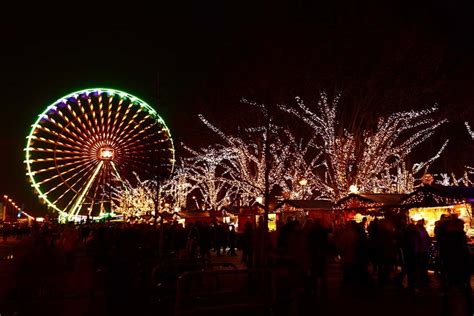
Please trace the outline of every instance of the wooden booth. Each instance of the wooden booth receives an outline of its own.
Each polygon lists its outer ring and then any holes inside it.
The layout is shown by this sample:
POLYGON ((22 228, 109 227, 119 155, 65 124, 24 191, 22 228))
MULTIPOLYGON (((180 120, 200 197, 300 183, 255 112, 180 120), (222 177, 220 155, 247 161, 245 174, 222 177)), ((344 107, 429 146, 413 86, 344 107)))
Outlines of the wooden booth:
POLYGON ((444 186, 436 184, 425 184, 404 198, 400 203, 407 212, 408 219, 415 222, 422 219, 424 220, 426 228, 430 236, 434 236, 434 230, 435 222, 438 221, 443 214, 455 214, 464 221, 465 230, 471 238, 474 236, 472 225, 472 204, 474 201, 474 188, 462 186, 444 186))

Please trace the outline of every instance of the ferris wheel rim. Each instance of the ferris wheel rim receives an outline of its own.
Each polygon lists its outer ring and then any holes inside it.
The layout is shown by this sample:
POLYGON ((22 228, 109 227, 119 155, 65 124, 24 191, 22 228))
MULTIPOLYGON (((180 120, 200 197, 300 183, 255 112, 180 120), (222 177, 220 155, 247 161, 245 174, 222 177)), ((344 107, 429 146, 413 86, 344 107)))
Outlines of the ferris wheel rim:
POLYGON ((171 156, 170 161, 172 161, 170 170, 171 174, 174 170, 175 154, 175 148, 171 133, 168 127, 163 119, 154 108, 149 105, 146 101, 120 89, 96 87, 98 88, 93 88, 81 89, 64 95, 48 105, 31 126, 27 139, 26 147, 24 148, 25 154, 25 159, 24 163, 26 164, 28 177, 35 192, 47 205, 57 211, 62 217, 69 214, 50 201, 40 187, 40 183, 37 182, 32 171, 32 162, 30 158, 32 150, 32 144, 33 134, 40 124, 41 120, 52 110, 56 109, 58 103, 67 101, 67 98, 73 97, 77 97, 82 94, 99 93, 106 93, 112 95, 117 95, 121 98, 128 98, 132 104, 136 103, 143 108, 160 124, 162 128, 168 135, 167 139, 170 143, 170 148, 171 156))

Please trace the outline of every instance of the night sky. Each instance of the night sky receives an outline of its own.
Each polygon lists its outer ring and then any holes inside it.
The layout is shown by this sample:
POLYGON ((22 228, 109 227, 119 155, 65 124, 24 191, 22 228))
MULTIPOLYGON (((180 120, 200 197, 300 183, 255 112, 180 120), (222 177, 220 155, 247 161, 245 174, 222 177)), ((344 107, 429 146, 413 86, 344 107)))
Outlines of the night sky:
POLYGON ((402 2, 391 5, 374 2, 359 3, 339 0, 311 6, 278 4, 241 7, 225 7, 200 3, 188 8, 142 9, 91 12, 78 9, 66 15, 35 15, 2 19, 0 60, 2 96, 0 145, 1 161, 0 190, 39 212, 41 208, 26 179, 23 162, 23 151, 30 126, 47 105, 69 92, 92 87, 109 87, 127 91, 154 106, 168 125, 178 147, 181 141, 194 147, 209 144, 211 135, 196 118, 199 112, 231 133, 238 123, 251 121, 251 111, 239 100, 244 97, 268 104, 291 103, 296 95, 310 101, 316 98, 320 90, 343 92, 341 107, 346 118, 358 107, 368 118, 398 110, 426 107, 438 102, 442 114, 451 120, 435 137, 416 153, 414 159, 426 159, 426 149, 434 153, 449 136, 451 144, 433 169, 459 172, 465 164, 474 165, 472 157, 473 143, 462 125, 464 120, 474 123, 474 18, 474 4, 470 1, 427 1, 416 6, 402 2))

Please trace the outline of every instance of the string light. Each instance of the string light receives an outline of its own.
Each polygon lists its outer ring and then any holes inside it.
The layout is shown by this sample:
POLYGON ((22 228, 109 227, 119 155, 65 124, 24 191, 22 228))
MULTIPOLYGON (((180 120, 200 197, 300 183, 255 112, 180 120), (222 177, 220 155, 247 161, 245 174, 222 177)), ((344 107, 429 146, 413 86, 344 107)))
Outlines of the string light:
POLYGON ((421 111, 413 111, 397 112, 385 117, 379 117, 375 131, 371 132, 366 130, 356 131, 348 131, 337 118, 337 107, 342 94, 338 93, 331 102, 323 91, 315 107, 308 108, 298 96, 296 99, 297 107, 293 108, 286 105, 279 105, 280 109, 299 118, 313 129, 315 142, 324 153, 321 157, 323 161, 318 165, 324 168, 318 172, 315 180, 325 184, 332 189, 325 193, 330 195, 330 199, 337 200, 348 194, 351 185, 356 185, 360 192, 372 192, 405 193, 412 191, 415 174, 427 168, 442 153, 446 146, 446 141, 434 157, 423 163, 414 164, 411 172, 406 169, 405 160, 414 148, 432 136, 437 128, 446 122, 445 118, 438 121, 431 117, 437 110, 437 105, 421 111))

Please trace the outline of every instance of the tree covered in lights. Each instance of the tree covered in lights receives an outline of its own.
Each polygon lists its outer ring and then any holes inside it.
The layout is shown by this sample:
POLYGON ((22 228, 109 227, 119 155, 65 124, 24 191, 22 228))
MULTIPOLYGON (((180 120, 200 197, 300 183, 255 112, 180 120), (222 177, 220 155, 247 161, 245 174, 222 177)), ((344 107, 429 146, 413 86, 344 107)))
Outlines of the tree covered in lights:
POLYGON ((248 205, 260 198, 264 199, 270 190, 288 191, 291 197, 301 196, 305 188, 297 182, 311 174, 311 167, 305 156, 305 150, 302 145, 292 134, 289 130, 277 125, 269 115, 264 106, 243 100, 259 109, 264 114, 265 120, 264 124, 254 127, 240 129, 239 136, 227 134, 200 115, 201 121, 221 138, 220 151, 210 155, 202 155, 197 160, 208 161, 210 156, 215 160, 213 164, 219 163, 222 168, 220 179, 231 193, 227 196, 237 197, 243 205, 248 205))
POLYGON ((189 165, 186 176, 188 183, 192 189, 198 190, 203 199, 203 209, 209 209, 218 210, 231 200, 236 186, 230 183, 225 177, 227 174, 226 162, 230 161, 233 157, 232 151, 223 146, 216 145, 203 148, 197 151, 185 146, 183 147, 193 156, 185 160, 189 165))
POLYGON ((188 165, 183 159, 181 159, 175 169, 172 175, 169 179, 165 180, 161 186, 162 194, 169 199, 172 203, 174 209, 185 209, 187 205, 187 198, 190 193, 195 187, 190 181, 190 175, 193 171, 193 166, 188 165))
POLYGON ((296 106, 279 105, 282 110, 293 115, 309 126, 314 132, 314 144, 322 153, 320 162, 312 180, 320 183, 319 187, 327 190, 319 192, 323 196, 328 196, 335 201, 347 194, 351 186, 356 186, 360 192, 410 192, 412 188, 414 174, 421 171, 440 155, 448 143, 445 143, 437 154, 427 162, 415 164, 411 170, 405 168, 405 160, 415 147, 429 138, 439 126, 447 121, 443 119, 437 120, 432 116, 437 110, 436 106, 420 111, 409 111, 397 112, 385 117, 380 117, 374 130, 348 130, 338 119, 338 106, 341 94, 337 94, 331 101, 323 91, 318 102, 312 106, 307 106, 300 98, 296 98, 296 106))
POLYGON ((120 185, 112 188, 112 197, 114 205, 114 212, 122 214, 128 217, 141 217, 145 215, 153 215, 156 209, 169 212, 186 208, 186 203, 189 193, 195 188, 191 183, 189 176, 192 172, 182 159, 179 165, 176 166, 172 176, 157 185, 156 179, 141 180, 135 173, 135 181, 132 182, 127 180, 121 181, 120 185), (160 207, 156 208, 159 199, 160 207))
MULTIPOLYGON (((427 140, 447 120, 434 118, 437 110, 436 106, 419 111, 403 111, 380 117, 373 129, 360 129, 348 128, 338 117, 339 93, 331 100, 325 93, 321 93, 319 101, 308 107, 300 98, 296 98, 296 106, 278 105, 285 118, 291 118, 295 127, 294 118, 311 129, 310 136, 305 138, 298 136, 298 130, 285 127, 269 114, 266 106, 253 102, 243 101, 257 109, 264 118, 256 127, 240 128, 238 133, 226 133, 200 114, 199 119, 220 138, 220 142, 197 150, 184 146, 189 156, 180 160, 180 164, 171 178, 160 185, 160 196, 173 202, 172 207, 185 208, 190 193, 198 191, 203 200, 205 209, 219 209, 231 201, 238 201, 245 206, 261 198, 268 202, 271 193, 289 199, 306 199, 325 198, 335 201, 348 194, 351 188, 363 192, 406 193, 411 192, 433 161, 440 157, 447 145, 447 140, 436 153, 425 161, 408 165, 407 158, 417 146, 427 140)), ((114 193, 119 206, 124 212, 146 213, 152 210, 157 186, 153 180, 138 181, 134 187, 127 183, 114 193)))
POLYGON ((121 182, 121 185, 112 188, 112 197, 114 205, 113 208, 116 213, 120 213, 127 217, 141 217, 147 215, 151 215, 155 211, 156 195, 156 183, 152 180, 141 180, 138 175, 135 174, 136 184, 132 184, 128 179, 121 182))
MULTIPOLYGON (((436 182, 442 185, 449 186, 460 186, 458 185, 467 186, 473 186, 474 182, 470 178, 474 172, 474 166, 465 166, 464 171, 461 176, 457 175, 453 172, 449 173, 441 173, 436 175, 436 182)), ((465 121, 465 126, 470 137, 474 141, 474 134, 469 123, 465 121)))

